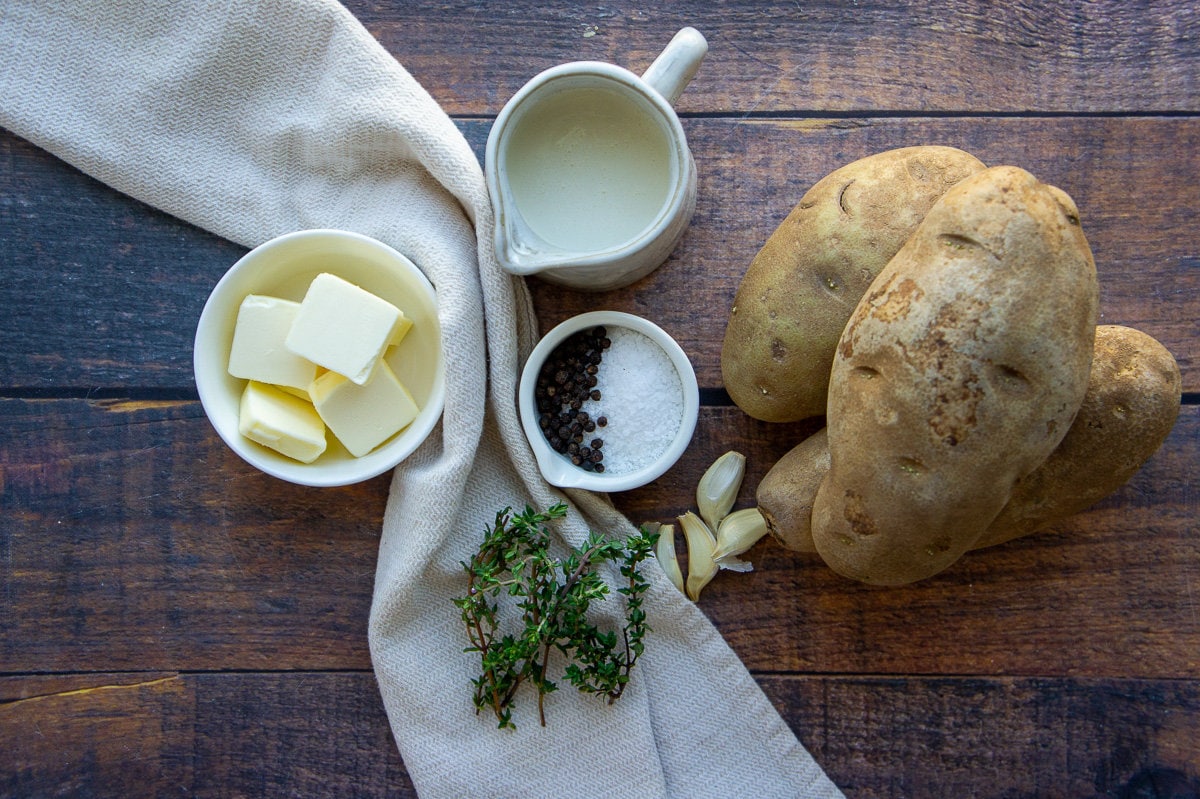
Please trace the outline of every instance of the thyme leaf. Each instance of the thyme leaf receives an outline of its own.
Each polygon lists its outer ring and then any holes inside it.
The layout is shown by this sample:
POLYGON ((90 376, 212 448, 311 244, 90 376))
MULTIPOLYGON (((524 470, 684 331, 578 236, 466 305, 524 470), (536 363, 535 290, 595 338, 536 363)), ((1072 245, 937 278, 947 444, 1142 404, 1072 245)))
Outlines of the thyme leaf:
POLYGON ((553 557, 549 524, 566 516, 568 506, 558 502, 542 513, 529 508, 515 514, 510 506, 497 514, 472 561, 462 564, 467 576, 467 595, 453 600, 460 610, 469 645, 463 651, 480 655, 480 676, 472 681, 475 712, 492 711, 500 728, 516 728, 512 716, 516 692, 526 682, 537 689, 540 724, 545 725, 544 696, 558 688, 549 675, 550 660, 558 654, 567 660, 562 676, 581 691, 615 702, 623 693, 650 630, 642 604, 649 584, 638 568, 653 552, 659 534, 642 529, 622 543, 591 531, 582 545, 560 559, 553 557), (621 579, 616 591, 624 598, 624 623, 621 630, 601 630, 588 619, 592 603, 606 600, 612 589, 599 572, 603 563, 617 563, 621 579), (504 617, 519 614, 515 626, 504 617))

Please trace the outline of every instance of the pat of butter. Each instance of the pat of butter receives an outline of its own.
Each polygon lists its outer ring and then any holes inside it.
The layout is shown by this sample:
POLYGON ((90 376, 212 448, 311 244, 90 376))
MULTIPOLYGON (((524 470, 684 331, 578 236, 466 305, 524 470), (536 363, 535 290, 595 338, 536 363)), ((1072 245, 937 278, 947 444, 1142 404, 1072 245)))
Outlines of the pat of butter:
POLYGON ((303 463, 311 463, 326 450, 325 426, 312 404, 273 386, 250 380, 242 394, 239 411, 239 432, 247 438, 303 463))
POLYGON ((394 346, 400 344, 409 331, 413 326, 413 320, 404 315, 403 311, 400 311, 400 318, 391 338, 390 338, 387 346, 394 346))
POLYGON ((398 379, 387 363, 383 361, 379 365, 374 378, 364 386, 356 385, 337 372, 327 372, 316 379, 309 390, 318 413, 330 430, 353 456, 361 457, 410 424, 419 412, 419 407, 408 390, 398 379))
POLYGON ((322 273, 312 281, 286 338, 286 346, 297 355, 344 376, 356 384, 363 385, 369 381, 384 351, 394 339, 404 317, 396 306, 335 275, 322 273))
POLYGON ((239 308, 228 364, 228 373, 235 377, 277 385, 307 398, 307 389, 316 376, 316 364, 292 352, 284 344, 300 308, 298 303, 274 297, 253 294, 244 298, 239 308))

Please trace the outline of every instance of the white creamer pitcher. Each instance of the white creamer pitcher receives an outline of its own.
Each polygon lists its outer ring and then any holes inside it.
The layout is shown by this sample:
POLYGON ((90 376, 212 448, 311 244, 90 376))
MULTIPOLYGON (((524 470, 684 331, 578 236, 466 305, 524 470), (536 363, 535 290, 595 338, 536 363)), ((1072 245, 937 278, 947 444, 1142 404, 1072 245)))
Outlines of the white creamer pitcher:
POLYGON ((690 222, 696 203, 696 169, 680 122, 672 106, 696 72, 707 51, 707 42, 695 28, 683 28, 641 77, 609 63, 587 61, 568 63, 543 71, 518 91, 503 108, 489 134, 485 160, 487 184, 496 214, 495 249, 501 266, 515 275, 530 275, 582 290, 607 290, 624 286, 650 273, 667 259, 690 222))

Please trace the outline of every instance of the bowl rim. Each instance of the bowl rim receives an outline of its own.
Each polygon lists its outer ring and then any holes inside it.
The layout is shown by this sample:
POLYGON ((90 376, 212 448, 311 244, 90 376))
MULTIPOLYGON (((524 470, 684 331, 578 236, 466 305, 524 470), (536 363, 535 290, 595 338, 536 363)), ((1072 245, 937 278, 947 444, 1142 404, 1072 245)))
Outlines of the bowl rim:
POLYGON ((677 462, 692 441, 698 419, 699 391, 694 368, 678 342, 659 326, 645 318, 627 312, 611 310, 596 310, 577 315, 558 324, 539 340, 524 363, 518 388, 519 413, 523 429, 543 477, 552 485, 561 488, 578 488, 607 493, 626 491, 646 485, 661 476, 677 462), (659 345, 670 359, 679 376, 682 390, 682 417, 677 433, 665 450, 654 462, 634 471, 618 474, 588 472, 573 465, 563 456, 550 447, 537 423, 538 416, 534 394, 537 375, 544 360, 554 348, 573 333, 599 325, 622 327, 641 333, 659 345))
POLYGON ((284 233, 251 248, 226 270, 210 292, 197 322, 193 346, 193 377, 202 407, 209 422, 226 445, 244 461, 263 473, 294 484, 313 487, 334 487, 351 485, 371 479, 397 466, 426 441, 442 416, 445 402, 445 357, 438 314, 439 307, 436 289, 418 266, 395 248, 364 234, 333 228, 314 228, 284 233), (227 353, 215 352, 210 343, 224 328, 227 303, 240 303, 245 293, 235 286, 254 265, 272 251, 305 239, 330 239, 356 242, 392 261, 409 275, 424 295, 421 301, 429 304, 432 319, 439 324, 434 339, 437 343, 437 358, 428 399, 408 429, 368 454, 350 461, 342 468, 332 468, 318 460, 310 464, 276 459, 257 444, 246 439, 237 431, 218 421, 224 414, 218 411, 228 396, 211 377, 214 369, 226 370, 227 353))

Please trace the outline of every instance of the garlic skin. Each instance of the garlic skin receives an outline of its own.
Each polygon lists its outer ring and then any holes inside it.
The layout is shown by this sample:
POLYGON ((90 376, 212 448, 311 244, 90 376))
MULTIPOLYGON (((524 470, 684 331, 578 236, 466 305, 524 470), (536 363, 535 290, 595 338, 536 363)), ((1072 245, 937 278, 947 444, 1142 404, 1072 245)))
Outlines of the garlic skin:
POLYGON ((663 524, 658 527, 659 538, 656 547, 656 559, 670 580, 681 593, 686 593, 684 579, 676 552, 675 539, 676 527, 672 524, 663 524))
POLYGON ((729 451, 721 456, 706 470, 697 487, 696 497, 700 515, 711 530, 716 530, 734 505, 745 474, 746 457, 737 451, 729 451))
POLYGON ((753 564, 734 555, 713 559, 720 570, 727 570, 736 572, 747 573, 753 571, 753 564))
POLYGON ((713 557, 719 564, 744 553, 764 536, 768 531, 765 518, 756 506, 739 510, 729 514, 720 523, 716 536, 716 544, 713 557))
POLYGON ((692 511, 687 511, 684 515, 677 517, 683 530, 688 549, 688 573, 686 583, 686 595, 694 601, 698 601, 701 591, 719 571, 719 567, 712 557, 716 544, 715 536, 701 518, 692 511))

